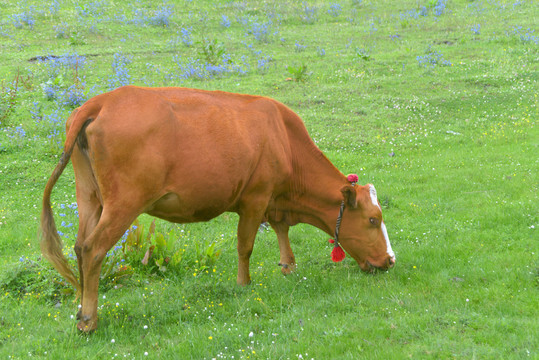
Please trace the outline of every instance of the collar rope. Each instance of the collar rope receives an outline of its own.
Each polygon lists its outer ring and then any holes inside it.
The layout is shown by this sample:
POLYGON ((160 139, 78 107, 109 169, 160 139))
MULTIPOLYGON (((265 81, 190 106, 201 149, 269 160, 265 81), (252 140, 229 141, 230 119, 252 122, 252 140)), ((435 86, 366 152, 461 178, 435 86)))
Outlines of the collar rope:
POLYGON ((335 241, 336 246, 338 246, 338 241, 339 231, 345 204, 344 199, 341 203, 339 214, 337 220, 335 231, 334 233, 335 241))
MULTIPOLYGON (((345 202, 344 199, 341 203, 340 209, 336 224, 334 235, 334 239, 329 239, 329 242, 334 244, 334 247, 331 253, 331 257, 334 262, 339 262, 343 260, 346 255, 344 251, 339 244, 339 232, 343 214, 345 206, 345 202)), ((355 174, 351 174, 347 176, 347 180, 353 185, 358 181, 358 176, 355 174)))
POLYGON ((342 216, 344 211, 345 204, 344 200, 342 200, 340 208, 339 215, 337 219, 334 235, 334 239, 329 239, 329 242, 334 244, 333 251, 332 249, 331 255, 332 261, 336 262, 340 262, 344 259, 346 255, 342 248, 340 247, 338 237, 339 239, 339 233, 340 225, 342 220, 342 216))

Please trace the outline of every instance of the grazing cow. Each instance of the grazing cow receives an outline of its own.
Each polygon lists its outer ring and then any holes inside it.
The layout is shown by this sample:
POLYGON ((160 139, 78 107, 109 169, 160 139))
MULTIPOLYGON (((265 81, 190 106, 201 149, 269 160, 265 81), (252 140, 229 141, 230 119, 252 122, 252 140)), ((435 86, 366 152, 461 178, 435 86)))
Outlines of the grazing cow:
POLYGON ((180 88, 146 88, 127 86, 92 98, 73 112, 67 121, 64 151, 45 188, 41 221, 42 234, 41 247, 43 254, 77 290, 81 297, 78 330, 92 332, 97 326, 98 284, 102 261, 107 253, 140 214, 145 213, 173 222, 182 223, 206 221, 226 212, 239 213, 237 252, 239 257, 237 283, 244 286, 250 282, 249 261, 257 231, 261 222, 268 221, 277 234, 283 274, 294 270, 295 260, 288 237, 289 226, 306 222, 332 235, 338 232, 340 245, 353 257, 364 271, 390 268, 395 262, 374 187, 370 184, 362 186, 352 183, 336 169, 311 140, 300 117, 278 101, 264 97, 180 88), (51 191, 71 158, 74 168, 79 216, 79 226, 75 249, 80 277, 80 284, 62 253, 62 243, 55 226, 50 201, 51 191))

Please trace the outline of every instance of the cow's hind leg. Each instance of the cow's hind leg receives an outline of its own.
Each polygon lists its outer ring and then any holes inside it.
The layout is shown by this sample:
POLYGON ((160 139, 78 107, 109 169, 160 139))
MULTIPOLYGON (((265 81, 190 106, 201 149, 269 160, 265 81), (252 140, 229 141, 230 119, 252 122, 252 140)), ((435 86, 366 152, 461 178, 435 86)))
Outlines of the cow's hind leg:
POLYGON ((110 209, 105 204, 100 218, 95 228, 89 236, 85 239, 81 245, 80 251, 82 275, 84 287, 82 298, 82 304, 80 320, 77 326, 80 331, 87 332, 95 330, 97 326, 98 288, 102 262, 108 252, 121 237, 129 227, 139 213, 127 213, 124 209, 118 208, 110 209))
POLYGON ((87 156, 76 145, 71 158, 75 172, 76 186, 76 192, 78 208, 79 223, 77 239, 75 246, 75 252, 77 256, 80 287, 81 293, 77 294, 80 297, 81 305, 77 314, 77 319, 80 320, 84 287, 84 278, 82 264, 82 247, 85 240, 94 230, 101 216, 102 210, 101 196, 98 188, 96 180, 87 156))
POLYGON ((280 222, 276 223, 270 221, 270 224, 274 230, 277 236, 279 245, 280 257, 279 265, 282 267, 281 270, 284 275, 290 274, 290 272, 294 271, 296 267, 294 255, 291 248, 288 233, 289 229, 289 225, 284 222, 280 222))
POLYGON ((262 222, 267 205, 269 196, 267 198, 259 195, 257 200, 248 202, 249 205, 243 206, 239 213, 240 217, 238 225, 238 243, 237 247, 238 253, 238 270, 237 281, 238 285, 248 285, 250 282, 249 261, 253 248, 256 235, 258 231, 259 227, 262 222))
POLYGON ((79 294, 81 303, 77 315, 77 320, 81 320, 83 293, 84 295, 84 273, 82 263, 82 250, 85 240, 94 230, 100 218, 102 211, 102 207, 97 197, 85 197, 79 196, 78 199, 79 225, 77 240, 74 248, 77 256, 79 275, 79 279, 81 287, 81 293, 79 294))

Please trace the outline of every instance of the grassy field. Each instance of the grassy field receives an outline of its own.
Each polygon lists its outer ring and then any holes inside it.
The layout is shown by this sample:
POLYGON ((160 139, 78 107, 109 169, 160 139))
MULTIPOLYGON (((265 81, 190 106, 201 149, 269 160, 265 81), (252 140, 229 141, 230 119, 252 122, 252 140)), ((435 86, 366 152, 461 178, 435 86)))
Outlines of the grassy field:
MULTIPOLYGON (((538 105, 539 55, 538 2, 529 0, 430 0, 396 1, 351 0, 291 2, 271 1, 172 1, 56 0, 19 2, 3 0, 0 9, 0 358, 269 359, 322 359, 425 358, 504 359, 539 358, 539 150, 538 105), (303 224, 291 229, 291 240, 299 269, 285 278, 277 265, 279 257, 275 233, 261 229, 251 260, 252 285, 242 288, 235 285, 237 260, 235 241, 236 214, 226 214, 208 223, 177 225, 158 220, 151 231, 152 218, 142 215, 136 228, 108 256, 101 278, 98 331, 88 336, 78 334, 74 317, 78 307, 72 290, 40 256, 37 234, 42 190, 60 155, 68 113, 88 98, 126 84, 150 86, 181 86, 265 95, 287 104, 303 118, 313 139, 342 173, 358 173, 361 183, 373 183, 377 187, 398 265, 388 272, 366 275, 349 256, 339 264, 332 263, 326 234, 303 224), (158 248, 146 266, 140 261, 153 243, 158 248)), ((68 168, 53 191, 53 206, 68 256, 72 256, 77 223, 73 170, 68 168)))

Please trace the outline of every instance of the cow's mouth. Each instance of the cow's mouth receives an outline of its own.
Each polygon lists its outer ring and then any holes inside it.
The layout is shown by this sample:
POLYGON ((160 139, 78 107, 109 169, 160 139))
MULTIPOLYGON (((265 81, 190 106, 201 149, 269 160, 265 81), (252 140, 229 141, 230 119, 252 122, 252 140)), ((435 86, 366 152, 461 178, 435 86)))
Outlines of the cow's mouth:
POLYGON ((362 270, 363 271, 369 273, 374 273, 378 271, 385 271, 391 268, 395 265, 396 261, 395 257, 388 257, 382 265, 375 265, 368 260, 366 260, 362 265, 360 262, 360 266, 362 270))

